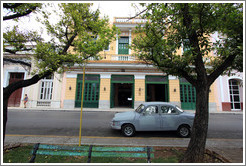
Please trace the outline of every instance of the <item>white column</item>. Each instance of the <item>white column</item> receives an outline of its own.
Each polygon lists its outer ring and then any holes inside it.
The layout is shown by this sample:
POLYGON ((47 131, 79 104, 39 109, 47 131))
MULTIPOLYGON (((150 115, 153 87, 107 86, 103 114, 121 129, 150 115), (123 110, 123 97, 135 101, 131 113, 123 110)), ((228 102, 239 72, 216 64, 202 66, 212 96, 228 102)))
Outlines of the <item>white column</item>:
POLYGON ((115 54, 119 55, 118 54, 118 34, 116 34, 116 50, 115 54))
MULTIPOLYGON (((129 45, 131 45, 131 29, 129 29, 129 45)), ((129 56, 131 53, 131 49, 129 47, 129 56)))

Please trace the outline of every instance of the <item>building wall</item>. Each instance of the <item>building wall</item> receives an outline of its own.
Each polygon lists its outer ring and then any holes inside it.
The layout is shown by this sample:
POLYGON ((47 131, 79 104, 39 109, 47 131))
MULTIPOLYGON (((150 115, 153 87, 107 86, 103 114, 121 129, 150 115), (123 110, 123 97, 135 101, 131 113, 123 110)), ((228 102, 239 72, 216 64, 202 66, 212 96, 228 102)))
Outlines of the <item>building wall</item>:
POLYGON ((110 94, 111 90, 110 87, 111 89, 110 82, 110 75, 108 74, 104 75, 100 75, 101 80, 100 81, 100 92, 99 96, 100 94, 99 99, 99 108, 104 109, 108 109, 110 106, 110 94))
POLYGON ((69 74, 67 73, 66 77, 65 94, 65 95, 63 103, 63 107, 67 109, 73 109, 75 105, 75 101, 76 89, 76 85, 77 75, 73 74, 69 74))
POLYGON ((180 107, 181 107, 180 96, 180 90, 179 79, 176 77, 170 77, 169 75, 169 101, 174 104, 179 106, 180 107))
POLYGON ((218 91, 219 99, 218 104, 221 106, 219 106, 222 111, 232 111, 231 106, 230 94, 229 87, 229 80, 231 79, 235 79, 240 83, 239 88, 240 99, 241 105, 241 110, 243 110, 243 100, 244 102, 243 93, 243 83, 242 85, 243 79, 243 73, 236 72, 232 72, 232 75, 230 76, 224 75, 219 77, 216 81, 218 85, 218 91))
POLYGON ((139 105, 145 101, 145 81, 144 76, 140 76, 136 77, 135 75, 135 94, 134 92, 135 96, 134 103, 134 108, 138 107, 139 105))

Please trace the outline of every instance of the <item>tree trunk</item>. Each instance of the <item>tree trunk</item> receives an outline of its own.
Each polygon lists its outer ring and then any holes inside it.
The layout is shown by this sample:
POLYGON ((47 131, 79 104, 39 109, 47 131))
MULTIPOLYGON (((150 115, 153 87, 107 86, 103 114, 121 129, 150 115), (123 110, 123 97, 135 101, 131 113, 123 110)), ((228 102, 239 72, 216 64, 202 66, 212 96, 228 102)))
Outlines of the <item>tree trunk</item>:
POLYGON ((3 99, 3 146, 4 144, 5 139, 5 135, 7 120, 7 112, 8 102, 9 96, 7 97, 4 96, 3 99))
POLYGON ((196 100, 196 113, 192 129, 191 137, 187 150, 184 155, 180 162, 185 163, 199 163, 203 162, 205 150, 206 142, 208 127, 208 121, 209 115, 208 111, 209 93, 209 86, 204 85, 204 87, 200 84, 196 86, 196 95, 197 93, 196 100))

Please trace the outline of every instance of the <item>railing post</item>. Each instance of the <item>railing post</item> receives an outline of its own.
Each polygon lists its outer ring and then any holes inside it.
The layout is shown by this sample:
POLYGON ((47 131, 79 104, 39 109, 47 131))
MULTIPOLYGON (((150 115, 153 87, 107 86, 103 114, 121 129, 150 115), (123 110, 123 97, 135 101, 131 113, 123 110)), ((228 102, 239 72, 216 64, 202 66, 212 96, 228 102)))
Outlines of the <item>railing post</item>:
POLYGON ((36 153, 39 147, 40 143, 38 143, 34 145, 32 156, 31 161, 30 159, 29 163, 34 163, 36 157, 36 153))

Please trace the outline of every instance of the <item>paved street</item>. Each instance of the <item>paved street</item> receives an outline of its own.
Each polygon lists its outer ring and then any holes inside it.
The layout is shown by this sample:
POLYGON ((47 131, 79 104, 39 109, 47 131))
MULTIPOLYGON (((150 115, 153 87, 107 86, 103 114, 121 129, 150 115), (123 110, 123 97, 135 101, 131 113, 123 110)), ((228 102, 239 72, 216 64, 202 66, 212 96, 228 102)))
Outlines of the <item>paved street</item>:
MULTIPOLYGON (((36 135, 42 135, 65 136, 78 136, 79 130, 79 125, 80 111, 46 111, 24 110, 10 110, 8 114, 7 134, 36 135)), ((238 139, 243 139, 243 114, 210 114, 209 125, 208 138, 238 139)), ((90 136, 113 137, 123 137, 120 132, 111 130, 110 126, 110 122, 115 112, 84 111, 83 114, 82 132, 82 136, 90 136)), ((161 138, 177 137, 175 132, 138 132, 135 137, 163 137, 161 138)))
MULTIPOLYGON (((51 110, 47 111, 35 110, 23 110, 9 110, 9 118, 6 137, 5 140, 5 144, 20 143, 28 143, 59 144, 69 144, 78 145, 79 139, 78 135, 79 131, 79 123, 80 111, 76 110, 72 111, 51 110)), ((123 146, 121 145, 136 146, 157 146, 180 147, 187 147, 190 139, 188 138, 178 138, 174 132, 139 132, 135 137, 129 138, 123 137, 120 132, 114 131, 110 129, 109 123, 115 112, 105 112, 85 111, 83 114, 82 134, 81 145, 116 145, 123 146)), ((243 151, 244 147, 243 140, 243 114, 210 114, 209 125, 208 138, 206 142, 206 148, 211 150, 221 155, 233 163, 243 163, 243 151)))

